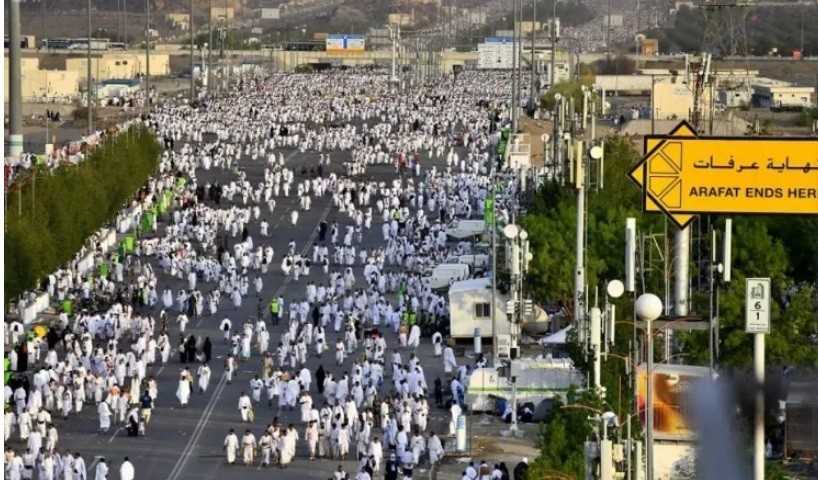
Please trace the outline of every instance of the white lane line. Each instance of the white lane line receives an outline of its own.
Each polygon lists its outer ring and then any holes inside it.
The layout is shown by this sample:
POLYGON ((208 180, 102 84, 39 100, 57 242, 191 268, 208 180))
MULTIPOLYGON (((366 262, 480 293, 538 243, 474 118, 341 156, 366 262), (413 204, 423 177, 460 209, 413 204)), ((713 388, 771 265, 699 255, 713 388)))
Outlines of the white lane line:
MULTIPOLYGON (((181 455, 168 477, 167 480, 177 480, 180 476, 195 446, 202 434, 205 426, 213 412, 220 396, 226 385, 226 376, 223 375, 210 400, 197 423, 193 433, 181 455)), ((305 255, 315 238, 317 237, 320 225, 328 216, 332 209, 333 205, 332 200, 330 199, 319 220, 307 240, 301 252, 301 256, 305 255)), ((287 277, 278 289, 274 295, 279 297, 283 292, 287 284, 291 282, 292 277, 287 277)), ((285 162, 296 155, 297 151, 287 157, 285 162)))
POLYGON ((169 475, 167 480, 177 480, 181 474, 195 447, 204 430, 205 426, 213 412, 218 402, 218 400, 226 385, 227 376, 223 374, 216 388, 200 418, 186 446, 177 462, 169 475))
POLYGON ((112 442, 114 439, 122 429, 122 427, 118 427, 108 441, 108 443, 112 443, 112 442))

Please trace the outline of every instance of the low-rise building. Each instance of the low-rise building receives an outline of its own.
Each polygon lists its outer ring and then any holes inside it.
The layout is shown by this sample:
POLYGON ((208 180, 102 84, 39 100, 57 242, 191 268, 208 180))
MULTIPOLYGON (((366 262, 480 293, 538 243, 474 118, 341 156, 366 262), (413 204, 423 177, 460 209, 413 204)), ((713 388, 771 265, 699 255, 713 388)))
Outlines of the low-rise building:
POLYGON ((185 13, 169 13, 165 15, 166 20, 173 25, 173 27, 180 30, 185 31, 189 30, 190 24, 190 18, 189 14, 185 13))
MULTIPOLYGON (((76 97, 79 93, 79 75, 75 72, 60 70, 51 70, 41 69, 39 65, 39 59, 35 57, 23 57, 21 63, 21 78, 22 96, 24 101, 34 101, 52 99, 70 99, 76 97)), ((9 82, 4 82, 4 101, 8 102, 9 90, 9 82)), ((4 77, 8 78, 9 61, 4 61, 4 77)))
POLYGON ((798 110, 811 107, 813 104, 812 97, 815 92, 815 87, 797 86, 785 81, 780 81, 764 78, 758 78, 752 84, 753 93, 752 98, 753 105, 763 108, 770 108, 776 110, 798 110))

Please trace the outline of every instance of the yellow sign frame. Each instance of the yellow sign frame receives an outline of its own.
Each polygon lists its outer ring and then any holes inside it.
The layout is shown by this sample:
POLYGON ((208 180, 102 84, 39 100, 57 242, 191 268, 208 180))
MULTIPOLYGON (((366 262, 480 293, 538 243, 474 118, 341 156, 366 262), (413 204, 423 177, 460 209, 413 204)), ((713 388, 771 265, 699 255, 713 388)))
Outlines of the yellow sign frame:
POLYGON ((800 137, 710 137, 698 136, 689 124, 683 121, 667 135, 649 135, 644 138, 645 156, 629 173, 629 177, 643 190, 643 207, 646 212, 664 212, 681 228, 690 223, 697 214, 751 215, 756 214, 818 214, 818 138, 800 137))

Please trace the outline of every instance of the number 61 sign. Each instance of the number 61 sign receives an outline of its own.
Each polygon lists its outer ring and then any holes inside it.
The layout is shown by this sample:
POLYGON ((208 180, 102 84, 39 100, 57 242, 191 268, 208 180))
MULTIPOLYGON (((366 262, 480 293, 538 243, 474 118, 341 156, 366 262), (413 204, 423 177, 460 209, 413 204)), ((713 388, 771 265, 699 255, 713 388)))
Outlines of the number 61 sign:
POLYGON ((770 326, 770 278, 746 278, 746 318, 745 329, 747 333, 761 333, 768 334, 770 326))

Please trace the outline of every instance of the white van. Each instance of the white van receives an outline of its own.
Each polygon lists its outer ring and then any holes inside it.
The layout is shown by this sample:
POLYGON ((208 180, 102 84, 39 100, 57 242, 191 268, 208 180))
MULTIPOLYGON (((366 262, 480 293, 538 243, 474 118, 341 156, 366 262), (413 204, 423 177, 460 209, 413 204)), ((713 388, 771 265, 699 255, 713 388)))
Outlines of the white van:
POLYGON ((486 225, 484 220, 457 220, 452 222, 446 230, 446 234, 451 237, 457 239, 463 239, 481 235, 486 231, 486 225))
POLYGON ((489 254, 466 254, 464 255, 451 255, 446 258, 446 263, 456 263, 468 265, 473 271, 480 271, 489 268, 490 258, 489 254))
POLYGON ((448 263, 439 265, 434 268, 429 276, 423 278, 424 283, 433 289, 439 289, 448 287, 451 283, 469 278, 469 274, 470 270, 468 265, 459 263, 448 263))

